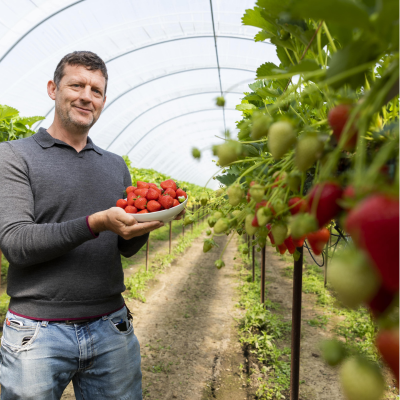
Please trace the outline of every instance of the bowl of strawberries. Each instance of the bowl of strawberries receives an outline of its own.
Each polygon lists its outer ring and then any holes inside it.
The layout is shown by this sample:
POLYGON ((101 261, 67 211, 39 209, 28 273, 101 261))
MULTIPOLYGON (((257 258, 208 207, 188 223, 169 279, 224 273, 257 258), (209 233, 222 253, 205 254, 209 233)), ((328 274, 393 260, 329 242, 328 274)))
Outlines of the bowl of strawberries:
POLYGON ((162 221, 166 222, 174 220, 177 215, 185 209, 187 203, 188 197, 185 191, 178 187, 175 181, 169 179, 160 183, 160 187, 154 183, 137 181, 136 186, 129 186, 126 190, 126 198, 117 200, 116 206, 124 209, 126 213, 132 214, 138 222, 162 221))

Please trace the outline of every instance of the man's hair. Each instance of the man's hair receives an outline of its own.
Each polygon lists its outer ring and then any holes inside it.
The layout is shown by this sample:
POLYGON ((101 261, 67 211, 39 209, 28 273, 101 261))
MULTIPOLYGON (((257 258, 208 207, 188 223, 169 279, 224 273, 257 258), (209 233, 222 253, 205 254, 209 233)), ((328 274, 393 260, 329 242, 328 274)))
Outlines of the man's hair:
POLYGON ((54 81, 58 89, 59 88, 59 84, 64 75, 64 69, 65 65, 73 65, 71 66, 79 65, 83 66, 89 70, 100 70, 103 75, 105 79, 105 87, 104 96, 107 89, 108 75, 106 66, 103 60, 96 54, 92 52, 88 51, 75 51, 64 56, 58 64, 54 73, 54 81))

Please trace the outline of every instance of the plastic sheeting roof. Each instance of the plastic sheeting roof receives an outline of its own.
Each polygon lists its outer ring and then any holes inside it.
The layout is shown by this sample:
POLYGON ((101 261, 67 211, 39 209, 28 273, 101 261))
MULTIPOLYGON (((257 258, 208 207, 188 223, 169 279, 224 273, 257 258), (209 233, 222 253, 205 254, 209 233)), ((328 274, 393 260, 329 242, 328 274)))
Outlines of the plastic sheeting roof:
MULTIPOLYGON (((218 169, 212 161, 210 145, 222 142, 215 135, 222 136, 225 127, 235 132, 235 122, 241 118, 241 113, 235 109, 260 65, 268 60, 280 64, 270 43, 254 43, 253 38, 258 29, 241 25, 241 18, 245 10, 254 6, 253 0, 106 0, 0 0, 0 103, 15 107, 25 116, 46 115, 46 120, 36 126, 49 127, 54 117, 53 101, 48 97, 46 89, 47 81, 52 78, 57 64, 64 55, 75 50, 89 50, 95 52, 106 62, 109 75, 106 106, 100 118, 91 130, 90 136, 98 146, 121 155, 128 154, 134 166, 155 169, 179 179, 203 185, 218 169), (208 150, 203 152, 201 161, 194 160, 191 155, 192 146, 208 150), (222 93, 227 100, 223 110, 215 105, 215 98, 222 93)), ((212 180, 208 187, 216 187, 217 183, 212 180)))

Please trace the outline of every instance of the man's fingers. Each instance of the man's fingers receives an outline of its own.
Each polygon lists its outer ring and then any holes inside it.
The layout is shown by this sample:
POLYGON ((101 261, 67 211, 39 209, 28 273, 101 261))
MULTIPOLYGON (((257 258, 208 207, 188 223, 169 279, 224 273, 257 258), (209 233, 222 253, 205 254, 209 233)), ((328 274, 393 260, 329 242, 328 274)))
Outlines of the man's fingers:
POLYGON ((133 226, 137 224, 139 224, 138 223, 135 218, 132 214, 125 213, 125 215, 121 214, 123 215, 118 216, 118 220, 127 226, 133 226))

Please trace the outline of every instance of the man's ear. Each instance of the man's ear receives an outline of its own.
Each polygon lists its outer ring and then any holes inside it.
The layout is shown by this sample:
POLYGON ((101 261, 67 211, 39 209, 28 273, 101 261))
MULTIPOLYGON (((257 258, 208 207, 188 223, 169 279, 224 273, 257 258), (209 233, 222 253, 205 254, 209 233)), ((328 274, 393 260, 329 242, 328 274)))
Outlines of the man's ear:
POLYGON ((103 105, 102 103, 102 108, 103 110, 106 102, 106 98, 108 97, 104 96, 103 105))
POLYGON ((56 96, 56 91, 57 87, 54 81, 50 80, 47 84, 47 90, 49 97, 53 100, 55 100, 56 96))

